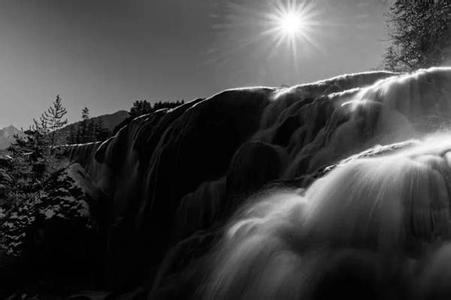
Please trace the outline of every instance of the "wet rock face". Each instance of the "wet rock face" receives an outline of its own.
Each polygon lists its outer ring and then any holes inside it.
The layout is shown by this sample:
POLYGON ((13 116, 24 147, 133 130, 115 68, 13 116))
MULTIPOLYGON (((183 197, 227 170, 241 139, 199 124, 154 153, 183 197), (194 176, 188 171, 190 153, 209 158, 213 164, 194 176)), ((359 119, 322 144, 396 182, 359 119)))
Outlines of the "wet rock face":
POLYGON ((146 288, 156 294, 175 295, 166 291, 172 286, 183 286, 176 295, 190 295, 196 288, 183 274, 206 253, 214 238, 205 239, 192 237, 209 236, 221 227, 250 194, 254 193, 265 186, 290 182, 302 187, 324 173, 325 168, 378 144, 389 144, 419 137, 442 126, 451 114, 450 99, 451 69, 426 69, 410 75, 400 75, 387 72, 375 72, 347 75, 320 82, 288 88, 256 88, 229 90, 205 99, 193 101, 171 110, 163 110, 137 118, 118 131, 116 135, 104 143, 75 146, 69 149, 68 155, 83 166, 92 178, 96 187, 102 191, 107 199, 104 219, 106 270, 108 287, 122 290, 129 289, 145 279, 150 283, 146 288))

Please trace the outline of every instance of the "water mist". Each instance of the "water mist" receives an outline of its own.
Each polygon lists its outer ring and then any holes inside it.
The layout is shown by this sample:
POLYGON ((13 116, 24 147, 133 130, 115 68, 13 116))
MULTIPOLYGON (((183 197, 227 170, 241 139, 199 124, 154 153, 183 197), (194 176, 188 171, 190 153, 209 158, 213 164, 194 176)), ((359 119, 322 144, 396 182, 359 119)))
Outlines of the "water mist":
POLYGON ((451 135, 442 135, 413 145, 389 154, 368 158, 356 159, 339 166, 305 190, 269 190, 253 197, 248 205, 238 212, 227 228, 222 241, 212 258, 213 270, 209 279, 205 299, 324 299, 342 297, 359 299, 410 298, 416 294, 427 295, 434 288, 434 294, 445 294, 451 287, 432 281, 433 273, 451 274, 451 264, 436 263, 451 255, 451 247, 445 246, 435 254, 430 254, 450 237, 451 145, 451 135), (427 279, 421 286, 421 294, 417 290, 417 277, 427 279), (423 264, 426 259, 433 260, 433 264, 423 264))

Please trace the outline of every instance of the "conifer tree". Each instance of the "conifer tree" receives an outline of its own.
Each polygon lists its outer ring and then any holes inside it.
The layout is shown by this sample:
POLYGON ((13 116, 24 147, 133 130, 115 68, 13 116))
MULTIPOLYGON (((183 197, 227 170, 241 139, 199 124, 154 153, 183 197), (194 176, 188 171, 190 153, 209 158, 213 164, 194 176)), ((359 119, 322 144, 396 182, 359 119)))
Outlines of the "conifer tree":
POLYGON ((390 8, 389 16, 390 18, 388 26, 391 39, 391 43, 387 49, 384 58, 385 68, 396 71, 411 71, 415 69, 441 65, 451 59, 451 0, 410 1, 400 0, 395 0, 390 8))
POLYGON ((91 141, 92 139, 92 126, 90 121, 89 110, 86 106, 82 110, 82 121, 78 129, 79 132, 78 137, 78 143, 86 143, 91 141))
POLYGON ((138 100, 134 102, 132 107, 130 110, 130 114, 132 118, 134 118, 144 114, 150 113, 153 111, 152 106, 147 100, 138 100))
POLYGON ((95 136, 95 141, 103 141, 105 140, 111 136, 111 132, 106 128, 105 128, 102 120, 100 119, 94 123, 95 130, 94 128, 95 136))

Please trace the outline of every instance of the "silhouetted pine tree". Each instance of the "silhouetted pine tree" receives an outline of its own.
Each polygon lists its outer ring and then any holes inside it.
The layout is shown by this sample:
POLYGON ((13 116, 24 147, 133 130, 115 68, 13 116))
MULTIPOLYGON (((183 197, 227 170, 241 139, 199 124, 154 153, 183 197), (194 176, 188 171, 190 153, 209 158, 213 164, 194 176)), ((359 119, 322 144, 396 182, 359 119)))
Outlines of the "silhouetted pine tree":
MULTIPOLYGON (((35 184, 39 184, 52 172, 59 167, 57 155, 59 155, 57 148, 54 147, 56 142, 55 131, 61 128, 67 123, 67 119, 62 120, 67 112, 62 103, 61 98, 58 96, 51 106, 40 116, 38 120, 33 119, 34 124, 29 130, 25 132, 26 136, 22 138, 17 137, 14 143, 8 149, 14 158, 14 167, 11 172, 17 173, 15 177, 20 178, 19 182, 25 182, 21 190, 26 189, 25 185, 27 185, 29 181, 35 184)), ((32 187, 29 184, 28 188, 32 187)))
POLYGON ((161 101, 155 102, 152 104, 146 100, 138 100, 133 103, 133 105, 130 110, 130 115, 132 119, 137 117, 141 115, 151 113, 160 109, 169 108, 173 108, 181 105, 184 104, 184 100, 172 102, 168 101, 161 101))
POLYGON ((144 114, 151 113, 153 110, 151 104, 146 100, 138 100, 134 102, 132 107, 130 110, 130 114, 132 118, 134 118, 144 114))
POLYGON ((50 148, 56 146, 56 131, 66 125, 68 121, 67 119, 63 119, 67 112, 66 108, 62 104, 61 98, 58 94, 56 99, 53 103, 51 107, 49 107, 47 111, 42 114, 40 118, 40 123, 42 124, 42 128, 45 128, 45 134, 48 135, 50 148))
POLYGON ((169 102, 165 102, 159 101, 153 104, 153 111, 160 110, 158 109, 170 108, 174 108, 183 104, 184 104, 184 101, 182 99, 181 101, 169 102))
POLYGON ((86 143, 92 141, 92 126, 90 121, 89 110, 86 106, 82 110, 82 119, 81 123, 78 127, 76 137, 77 135, 76 142, 77 143, 86 143))

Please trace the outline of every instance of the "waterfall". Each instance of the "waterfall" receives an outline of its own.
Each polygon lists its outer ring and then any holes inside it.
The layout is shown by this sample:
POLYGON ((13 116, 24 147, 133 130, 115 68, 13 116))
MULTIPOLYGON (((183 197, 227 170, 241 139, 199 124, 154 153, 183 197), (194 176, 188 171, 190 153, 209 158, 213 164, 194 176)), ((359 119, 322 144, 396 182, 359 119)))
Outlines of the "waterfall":
MULTIPOLYGON (((451 133, 446 131, 451 115, 450 69, 438 68, 412 74, 390 77, 353 93, 350 98, 341 100, 341 108, 349 110, 350 118, 327 138, 322 139, 322 158, 335 154, 344 140, 354 144, 354 149, 382 142, 392 143, 414 138, 419 140, 380 153, 368 151, 363 155, 354 155, 304 189, 274 188, 262 191, 251 197, 229 222, 219 243, 210 255, 210 269, 203 292, 205 299, 440 299, 448 299, 451 294, 451 247, 448 243, 451 238, 450 194, 451 190, 451 133), (358 138, 363 136, 366 142, 358 144, 358 138)), ((295 159, 289 168, 294 169, 298 166, 295 159)))

